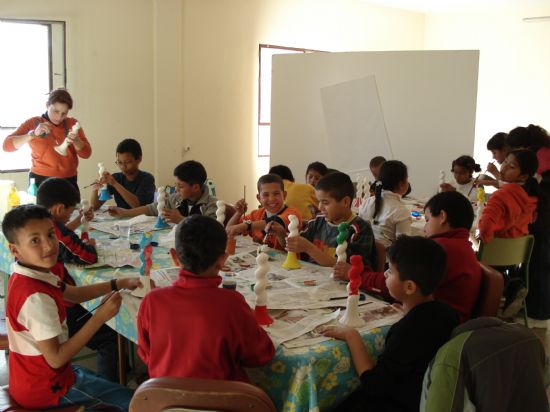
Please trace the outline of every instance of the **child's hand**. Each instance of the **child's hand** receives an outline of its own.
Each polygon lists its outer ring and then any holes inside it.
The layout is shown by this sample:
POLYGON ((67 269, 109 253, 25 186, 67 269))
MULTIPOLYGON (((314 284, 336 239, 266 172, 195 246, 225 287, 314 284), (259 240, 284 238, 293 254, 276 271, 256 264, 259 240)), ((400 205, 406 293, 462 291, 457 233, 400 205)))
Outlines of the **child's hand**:
POLYGON ((127 216, 127 210, 119 207, 114 206, 110 206, 107 210, 107 213, 108 211, 109 215, 119 217, 123 217, 127 216))
POLYGON ((102 300, 102 304, 97 310, 94 316, 98 317, 103 323, 104 323, 113 317, 117 314, 120 308, 122 301, 121 295, 117 292, 113 292, 112 294, 105 296, 102 300))
POLYGON ((320 332, 323 336, 326 336, 345 341, 351 336, 349 335, 359 333, 355 329, 348 326, 338 325, 333 325, 331 326, 327 326, 321 329, 320 332))
POLYGON ((292 237, 286 237, 286 250, 290 252, 298 253, 307 252, 312 244, 306 239, 301 236, 296 236, 292 237))
POLYGON ((34 133, 35 137, 39 137, 41 136, 50 134, 50 127, 49 123, 45 122, 43 123, 41 123, 35 128, 34 133))
POLYGON ((99 181, 101 185, 106 184, 113 186, 116 182, 114 178, 112 176, 108 171, 105 171, 99 181))
POLYGON ((69 131, 66 138, 69 142, 74 144, 77 143, 77 144, 81 142, 80 141, 78 134, 78 131, 74 132, 73 131, 69 131))
POLYGON ((334 279, 338 280, 349 281, 349 274, 350 265, 346 262, 337 262, 334 267, 333 270, 334 275, 334 279))
POLYGON ((241 199, 234 204, 234 207, 237 214, 243 215, 247 210, 247 204, 244 198, 242 199, 241 199))
POLYGON ((96 240, 92 238, 88 239, 83 242, 91 246, 96 247, 96 240))
POLYGON ((234 237, 243 233, 247 230, 247 225, 244 223, 234 225, 226 227, 226 232, 229 238, 230 237, 234 237))
POLYGON ((279 223, 274 221, 270 221, 266 226, 264 230, 268 233, 277 235, 278 236, 282 237, 286 236, 287 232, 285 228, 279 223))
POLYGON ((92 221, 94 217, 94 213, 93 208, 90 207, 83 215, 86 220, 88 221, 92 221))
POLYGON ((170 223, 174 223, 176 224, 180 222, 183 218, 183 216, 179 211, 178 209, 171 209, 165 208, 162 213, 162 216, 164 220, 170 223))
POLYGON ((494 176, 498 176, 499 175, 499 171, 497 167, 494 163, 490 162, 487 166, 486 170, 494 176))
POLYGON ((442 192, 455 191, 456 191, 456 188, 448 183, 442 183, 444 184, 440 184, 440 188, 442 192))
POLYGON ((102 185, 100 181, 101 180, 96 180, 92 185, 92 191, 99 191, 101 189, 102 185))
POLYGON ((143 284, 141 282, 139 277, 127 278, 123 277, 125 278, 117 278, 116 284, 118 289, 126 289, 133 290, 137 288, 137 287, 142 288, 143 284))

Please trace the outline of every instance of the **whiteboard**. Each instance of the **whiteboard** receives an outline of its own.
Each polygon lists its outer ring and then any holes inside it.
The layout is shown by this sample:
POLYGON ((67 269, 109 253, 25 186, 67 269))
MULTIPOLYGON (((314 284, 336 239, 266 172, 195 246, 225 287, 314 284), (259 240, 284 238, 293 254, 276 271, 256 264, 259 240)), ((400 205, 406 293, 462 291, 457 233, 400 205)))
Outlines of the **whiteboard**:
POLYGON ((418 197, 429 196, 437 191, 440 170, 444 170, 449 177, 452 160, 464 154, 473 155, 477 90, 479 51, 395 51, 388 52, 313 53, 273 56, 271 132, 271 165, 282 164, 289 166, 298 180, 302 180, 308 163, 318 160, 330 167, 349 173, 353 181, 358 174, 371 177, 368 167, 369 160, 377 155, 400 160, 407 164, 414 195, 418 197))

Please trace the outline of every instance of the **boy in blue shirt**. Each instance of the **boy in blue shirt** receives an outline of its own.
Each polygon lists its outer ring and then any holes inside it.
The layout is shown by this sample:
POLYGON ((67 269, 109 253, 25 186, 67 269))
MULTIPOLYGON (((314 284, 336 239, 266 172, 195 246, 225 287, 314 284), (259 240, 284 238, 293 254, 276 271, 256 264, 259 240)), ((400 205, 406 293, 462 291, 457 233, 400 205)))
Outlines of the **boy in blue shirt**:
POLYGON ((346 326, 327 326, 322 334, 347 342, 355 368, 362 384, 334 410, 348 412, 369 410, 376 411, 397 411, 418 412, 419 408, 423 377, 429 363, 439 349, 449 338, 452 331, 458 324, 458 316, 451 308, 440 302, 434 300, 433 293, 437 286, 444 277, 447 259, 444 249, 433 240, 417 236, 411 237, 403 235, 398 238, 388 251, 390 264, 386 276, 386 284, 392 297, 396 300, 402 302, 405 316, 391 327, 386 337, 385 348, 375 364, 357 330, 346 326))
POLYGON ((128 138, 120 142, 116 149, 116 163, 122 172, 112 173, 104 172, 103 177, 97 181, 92 190, 91 200, 92 208, 97 209, 105 202, 99 200, 98 195, 99 188, 107 182, 109 192, 113 195, 117 206, 125 209, 129 209, 145 205, 153 202, 156 188, 154 176, 147 172, 139 170, 139 166, 142 160, 142 150, 139 142, 134 139, 128 138))

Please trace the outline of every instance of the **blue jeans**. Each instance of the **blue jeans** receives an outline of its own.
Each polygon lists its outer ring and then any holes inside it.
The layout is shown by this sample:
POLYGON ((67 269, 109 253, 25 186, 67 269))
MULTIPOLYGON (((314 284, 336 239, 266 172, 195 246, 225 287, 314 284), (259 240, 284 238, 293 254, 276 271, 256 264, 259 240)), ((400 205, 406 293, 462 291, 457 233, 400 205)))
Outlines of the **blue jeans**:
POLYGON ((117 408, 122 411, 128 411, 130 401, 133 395, 133 390, 107 380, 85 368, 73 365, 73 370, 75 374, 75 382, 66 394, 60 400, 59 406, 67 406, 75 404, 85 406, 86 411, 113 410, 117 408))

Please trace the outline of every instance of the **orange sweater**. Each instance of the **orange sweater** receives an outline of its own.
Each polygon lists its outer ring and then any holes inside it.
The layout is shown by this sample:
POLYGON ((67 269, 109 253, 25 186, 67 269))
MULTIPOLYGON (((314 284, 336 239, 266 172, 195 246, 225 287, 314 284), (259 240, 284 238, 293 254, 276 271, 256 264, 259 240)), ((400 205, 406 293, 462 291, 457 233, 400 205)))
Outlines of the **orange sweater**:
POLYGON ((534 220, 534 216, 537 206, 538 197, 532 197, 527 194, 523 187, 515 183, 510 183, 503 186, 491 195, 482 213, 479 223, 480 238, 485 243, 490 242, 493 237, 511 238, 524 236, 528 234, 528 225, 534 220))
MULTIPOLYGON (((77 151, 73 145, 69 145, 67 156, 62 156, 55 151, 54 147, 62 143, 73 126, 78 120, 68 117, 57 126, 50 122, 51 133, 43 137, 36 137, 28 143, 31 148, 32 165, 31 170, 34 174, 50 177, 56 177, 65 178, 72 177, 77 175, 78 157, 85 159, 89 158, 91 154, 91 147, 86 137, 82 128, 78 130, 78 136, 84 145, 82 149, 77 151)), ((6 137, 3 143, 3 150, 7 152, 12 152, 17 150, 13 143, 13 137, 18 136, 25 135, 36 128, 39 123, 49 121, 41 115, 27 120, 16 129, 13 133, 6 137)))
MULTIPOLYGON (((296 215, 299 221, 299 228, 301 225, 301 221, 302 221, 300 212, 296 209, 292 207, 286 207, 277 215, 284 223, 284 228, 288 231, 289 220, 288 215, 296 215)), ((262 207, 261 208, 254 210, 248 215, 242 217, 240 221, 241 223, 247 220, 254 221, 267 220, 266 209, 262 207)), ((281 250, 284 250, 284 246, 280 244, 276 236, 272 235, 267 237, 266 242, 269 247, 281 250)), ((253 230, 249 234, 255 242, 262 243, 265 233, 259 230, 253 230)))

